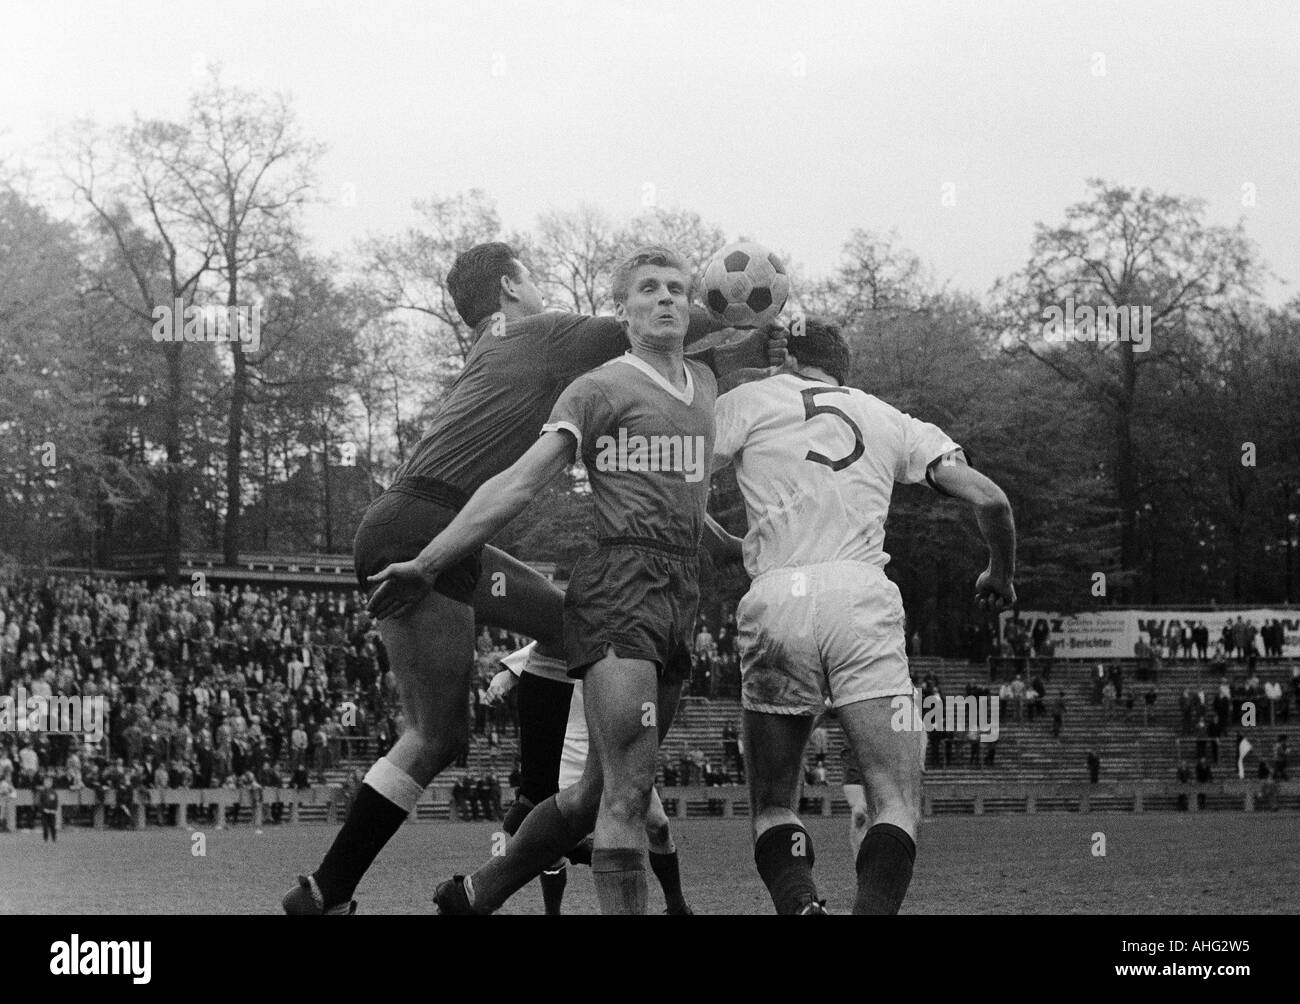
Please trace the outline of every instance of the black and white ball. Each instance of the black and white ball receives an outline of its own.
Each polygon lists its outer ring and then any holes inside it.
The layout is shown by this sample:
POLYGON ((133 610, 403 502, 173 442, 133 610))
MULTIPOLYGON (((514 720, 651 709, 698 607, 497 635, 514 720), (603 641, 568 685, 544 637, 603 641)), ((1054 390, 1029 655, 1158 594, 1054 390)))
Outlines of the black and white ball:
POLYGON ((716 253, 705 267, 702 284, 703 301, 706 307, 717 320, 737 328, 759 327, 776 318, 784 306, 790 291, 790 282, 784 266, 777 256, 763 245, 748 240, 727 244, 716 253))

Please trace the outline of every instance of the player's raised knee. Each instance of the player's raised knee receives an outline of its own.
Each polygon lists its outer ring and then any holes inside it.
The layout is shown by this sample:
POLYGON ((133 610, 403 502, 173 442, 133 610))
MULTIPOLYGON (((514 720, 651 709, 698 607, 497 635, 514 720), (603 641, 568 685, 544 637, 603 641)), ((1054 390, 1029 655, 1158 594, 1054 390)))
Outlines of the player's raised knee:
POLYGON ((662 818, 648 818, 646 825, 646 833, 651 846, 661 847, 668 845, 670 838, 670 829, 667 820, 662 818))

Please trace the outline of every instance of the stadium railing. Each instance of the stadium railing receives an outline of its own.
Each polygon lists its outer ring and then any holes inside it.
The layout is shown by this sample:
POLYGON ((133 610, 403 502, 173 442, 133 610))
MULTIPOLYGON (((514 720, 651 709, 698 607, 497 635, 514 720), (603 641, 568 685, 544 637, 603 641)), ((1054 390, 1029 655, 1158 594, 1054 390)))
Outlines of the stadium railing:
MULTIPOLYGON (((924 794, 924 815, 1066 812, 1239 811, 1300 810, 1300 781, 1265 785, 1248 781, 1233 780, 1201 784, 1185 783, 1014 784, 981 782, 927 785, 924 794)), ((312 822, 341 823, 349 802, 345 788, 330 785, 299 789, 188 789, 142 790, 124 822, 137 830, 152 824, 170 827, 206 825, 218 828, 244 821, 259 827, 272 818, 288 826, 312 822)), ((676 818, 749 816, 749 791, 744 785, 719 787, 665 787, 660 790, 667 814, 676 818)), ((100 829, 112 821, 118 803, 115 792, 60 791, 60 827, 71 814, 90 817, 92 828, 100 829)), ((805 786, 800 807, 806 815, 834 816, 847 815, 850 809, 838 786, 805 786)), ((450 786, 438 786, 425 793, 412 817, 419 821, 455 818, 450 786)), ((31 809, 31 825, 35 824, 35 792, 22 789, 1 808, 10 833, 17 829, 18 809, 31 809)))

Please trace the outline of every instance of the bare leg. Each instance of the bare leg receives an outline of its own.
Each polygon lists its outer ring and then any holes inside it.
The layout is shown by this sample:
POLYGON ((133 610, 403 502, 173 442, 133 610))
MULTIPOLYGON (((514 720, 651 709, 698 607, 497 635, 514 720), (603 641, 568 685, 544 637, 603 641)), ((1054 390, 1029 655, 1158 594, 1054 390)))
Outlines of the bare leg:
POLYGON ((798 824, 797 795, 803 755, 815 718, 804 715, 777 715, 745 711, 744 720, 750 775, 751 811, 753 834, 755 841, 773 826, 789 823, 798 824))
POLYGON ((668 915, 688 915, 693 913, 685 900, 681 884, 679 860, 666 813, 657 789, 652 787, 650 804, 646 819, 646 830, 649 847, 649 862, 664 894, 668 915))
POLYGON ((611 646, 604 657, 587 669, 584 686, 592 757, 599 760, 605 778, 595 831, 592 870, 603 914, 643 914, 646 909, 646 856, 648 848, 645 827, 653 785, 658 744, 658 687, 655 664, 647 660, 619 658, 611 646))
POLYGON ((453 758, 457 745, 468 741, 467 698, 473 647, 473 613, 469 606, 432 592, 405 616, 384 620, 379 628, 395 675, 407 727, 392 748, 370 769, 344 824, 313 877, 326 909, 347 902, 371 864, 411 811, 426 786, 453 758))
POLYGON ((898 827, 915 841, 921 814, 922 791, 919 750, 925 741, 922 731, 893 730, 891 720, 897 713, 893 703, 898 698, 879 698, 854 703, 837 708, 840 720, 857 758, 862 772, 870 824, 889 823, 898 827))
POLYGON ((843 790, 851 809, 850 832, 850 841, 852 851, 855 861, 860 850, 861 845, 871 821, 864 786, 859 784, 844 784, 843 790))
POLYGON ((871 823, 857 852, 858 891, 853 912, 860 914, 897 914, 911 880, 922 803, 921 756, 924 732, 894 729, 891 724, 896 714, 896 698, 885 697, 852 703, 838 708, 840 720, 859 761, 871 823))
MULTIPOLYGON (((600 809, 604 775, 598 756, 589 754, 580 780, 542 802, 524 821, 503 855, 490 859, 467 879, 467 892, 477 913, 489 913, 496 910, 512 895, 566 853, 594 829, 600 809)), ((678 706, 681 684, 659 684, 657 709, 659 740, 666 734, 678 706)), ((589 731, 591 708, 588 702, 589 731)))
POLYGON ((749 752, 751 808, 756 864, 778 913, 785 915, 822 912, 812 874, 814 855, 810 836, 803 827, 796 810, 796 804, 802 755, 815 719, 808 715, 778 715, 745 711, 746 748, 749 752))

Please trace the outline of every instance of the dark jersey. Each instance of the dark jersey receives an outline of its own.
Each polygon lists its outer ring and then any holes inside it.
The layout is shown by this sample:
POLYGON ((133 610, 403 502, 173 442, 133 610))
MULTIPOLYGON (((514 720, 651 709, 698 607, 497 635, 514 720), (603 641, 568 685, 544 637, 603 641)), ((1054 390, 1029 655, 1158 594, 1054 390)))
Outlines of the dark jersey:
POLYGON ((595 504, 597 538, 635 538, 687 549, 697 548, 702 533, 714 439, 714 405, 717 387, 713 373, 701 363, 686 360, 686 390, 681 393, 647 363, 629 352, 576 379, 560 397, 542 431, 565 430, 577 440, 577 453, 587 468, 595 504))
MULTIPOLYGON (((431 427, 397 475, 436 478, 471 496, 485 481, 508 468, 528 450, 563 389, 576 377, 620 355, 629 348, 624 326, 614 318, 556 312, 547 312, 504 324, 499 315, 493 315, 479 326, 480 333, 464 366, 434 418, 431 427)), ((757 365, 754 361, 718 360, 717 349, 703 337, 722 328, 703 308, 693 306, 686 341, 688 356, 709 366, 757 365)))
POLYGON ((501 325, 489 318, 426 435, 396 475, 436 477, 471 496, 484 482, 509 467, 529 449, 563 389, 578 375, 622 354, 628 346, 624 327, 613 318, 549 312, 501 325))

